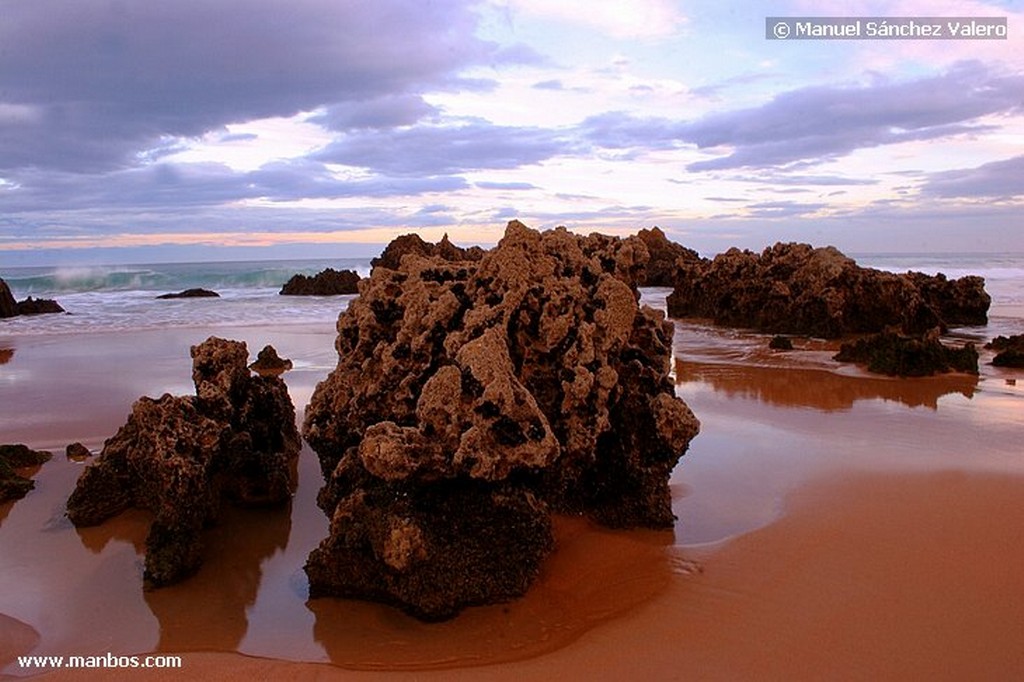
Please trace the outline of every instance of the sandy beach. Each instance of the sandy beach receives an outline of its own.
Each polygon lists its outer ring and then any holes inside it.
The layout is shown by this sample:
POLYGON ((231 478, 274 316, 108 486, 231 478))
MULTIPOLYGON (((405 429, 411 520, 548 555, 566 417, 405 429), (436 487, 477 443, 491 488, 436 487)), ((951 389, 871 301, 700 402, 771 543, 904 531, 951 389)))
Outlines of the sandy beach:
POLYGON ((83 467, 62 457, 65 444, 79 440, 96 452, 122 423, 137 396, 191 391, 188 347, 213 334, 247 341, 252 356, 268 342, 296 364, 284 377, 299 411, 334 363, 333 328, 325 326, 187 329, 0 338, 0 429, 4 440, 55 451, 55 459, 32 473, 38 487, 22 501, 0 505, 0 571, 8 588, 0 595, 0 665, 6 678, 45 674, 52 679, 292 678, 522 679, 543 677, 685 679, 1008 679, 1024 676, 1024 550, 1019 541, 1024 494, 1024 373, 982 365, 982 375, 909 380, 878 378, 833 365, 824 346, 779 356, 760 351, 764 338, 679 323, 675 348, 677 391, 701 419, 703 429, 672 477, 677 526, 670 532, 614 532, 572 518, 556 520, 557 550, 528 596, 510 604, 472 609, 447 624, 425 625, 383 606, 338 600, 307 600, 302 563, 326 532, 326 520, 313 502, 321 482, 313 453, 301 453, 295 499, 283 510, 229 510, 207 536, 207 559, 198 574, 180 585, 144 593, 140 557, 149 519, 143 512, 129 512, 99 527, 75 530, 61 508, 83 467), (70 671, 19 667, 17 655, 100 655, 181 653, 185 670, 70 671))

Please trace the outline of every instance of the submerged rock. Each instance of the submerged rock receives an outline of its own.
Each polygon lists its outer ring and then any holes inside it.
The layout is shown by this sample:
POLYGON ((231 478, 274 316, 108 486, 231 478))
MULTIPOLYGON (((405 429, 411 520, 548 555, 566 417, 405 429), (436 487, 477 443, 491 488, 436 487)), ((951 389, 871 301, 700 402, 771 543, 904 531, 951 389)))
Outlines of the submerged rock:
POLYGON ((83 472, 67 504, 67 515, 76 526, 96 525, 130 507, 147 509, 155 515, 146 544, 145 579, 150 586, 171 584, 194 572, 202 561, 202 529, 215 521, 222 498, 242 504, 278 504, 290 499, 292 483, 291 464, 300 446, 293 407, 283 382, 277 377, 252 376, 247 368, 248 354, 245 343, 212 338, 191 349, 196 396, 141 397, 134 405, 126 424, 105 443, 99 456, 83 472))
POLYGON ((218 293, 213 291, 201 288, 192 288, 180 292, 163 294, 156 297, 158 299, 204 298, 221 297, 218 293))
POLYGON ((322 296, 345 295, 358 293, 358 285, 360 278, 356 272, 349 270, 338 271, 331 268, 328 268, 311 277, 297 273, 285 283, 280 291, 280 295, 299 295, 322 296))
POLYGON ((793 350, 792 340, 788 337, 780 335, 776 335, 769 341, 769 348, 773 350, 788 351, 793 350))
POLYGON ((22 444, 0 445, 0 503, 23 497, 34 488, 34 482, 18 474, 15 470, 40 465, 49 460, 53 456, 50 452, 33 450, 22 444))
POLYGON ((875 333, 895 325, 908 334, 920 334, 935 327, 945 328, 951 324, 976 324, 983 320, 990 303, 981 277, 967 277, 952 281, 919 273, 897 274, 861 267, 833 247, 814 248, 807 244, 779 243, 758 254, 733 248, 711 260, 683 265, 674 290, 667 300, 669 314, 675 317, 707 317, 719 324, 751 328, 771 333, 802 334, 833 339, 851 333, 875 333))
POLYGON ((998 352, 992 361, 993 366, 997 366, 1017 368, 1024 367, 1024 334, 1020 335, 1007 336, 998 336, 984 347, 998 352))
POLYGON ((973 344, 969 343, 960 348, 952 348, 940 343, 938 329, 934 329, 922 335, 908 336, 890 331, 842 344, 834 359, 841 362, 850 362, 867 365, 869 371, 893 376, 908 377, 918 377, 954 371, 978 374, 978 354, 973 344))
POLYGON ((335 595, 385 601, 427 620, 450 617, 466 606, 507 600, 525 592, 551 548, 550 511, 582 513, 614 527, 671 527, 674 520, 667 478, 700 426, 684 402, 675 397, 669 369, 673 328, 660 312, 638 305, 637 290, 648 256, 642 241, 593 235, 581 237, 560 229, 540 234, 513 220, 499 245, 477 261, 405 255, 398 269, 377 266, 358 297, 338 319, 338 367, 317 388, 306 411, 304 435, 317 452, 327 482, 317 501, 331 520, 331 535, 311 554, 306 567, 312 596, 335 595))

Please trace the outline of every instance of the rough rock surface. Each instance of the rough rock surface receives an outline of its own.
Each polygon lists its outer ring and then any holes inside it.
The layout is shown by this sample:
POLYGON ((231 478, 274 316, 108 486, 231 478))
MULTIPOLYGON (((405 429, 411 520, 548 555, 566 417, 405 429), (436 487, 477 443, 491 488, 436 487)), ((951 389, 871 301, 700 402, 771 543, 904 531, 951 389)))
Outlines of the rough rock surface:
POLYGON ((781 335, 776 335, 769 341, 769 348, 773 350, 786 351, 794 350, 792 341, 789 337, 781 335))
POLYGON ((905 276, 917 286, 925 300, 934 309, 945 324, 949 326, 984 325, 988 322, 987 312, 992 301, 984 288, 985 282, 981 276, 965 276, 951 281, 942 273, 933 276, 917 272, 908 272, 905 276))
POLYGON ((540 234, 513 220, 500 244, 476 262, 405 255, 398 270, 378 265, 338 323, 339 366, 316 389, 306 413, 304 435, 317 452, 327 482, 317 501, 331 520, 331 535, 311 554, 306 567, 312 596, 337 595, 390 602, 423 619, 447 618, 469 605, 502 601, 523 594, 551 549, 550 510, 583 513, 614 527, 671 527, 673 518, 667 478, 700 426, 686 405, 676 397, 669 371, 673 325, 658 311, 637 305, 637 288, 649 255, 642 241, 593 235, 581 237, 560 229, 540 234))
POLYGON ((952 348, 944 345, 939 341, 940 331, 936 328, 922 335, 908 336, 892 331, 888 331, 841 345, 839 353, 834 356, 836 361, 866 364, 869 371, 893 376, 908 377, 918 377, 954 371, 978 374, 978 354, 973 344, 969 343, 960 348, 952 348))
POLYGON ((968 277, 950 282, 942 276, 933 277, 919 273, 897 274, 861 267, 833 247, 814 248, 807 244, 779 243, 758 254, 733 248, 709 261, 684 265, 666 305, 672 317, 707 317, 719 324, 752 328, 772 333, 805 334, 832 339, 848 333, 875 333, 895 325, 908 334, 920 334, 937 326, 944 329, 950 324, 975 323, 983 319, 990 302, 980 277, 968 277))
POLYGON ((371 266, 375 268, 379 266, 394 270, 400 268, 402 257, 407 254, 413 254, 425 257, 437 257, 447 261, 478 261, 483 257, 485 250, 478 246, 474 246, 466 248, 458 247, 451 243, 446 233, 441 241, 436 244, 424 241, 418 234, 410 234, 400 236, 390 242, 380 256, 371 260, 371 266))
POLYGON ((681 269, 688 264, 696 264, 702 260, 697 252, 669 240, 661 229, 654 226, 651 230, 643 229, 638 232, 637 236, 643 241, 649 252, 649 257, 644 284, 646 286, 674 287, 677 275, 681 269))
POLYGON ((280 295, 295 295, 328 296, 354 294, 358 293, 358 285, 360 278, 356 272, 349 270, 335 270, 331 268, 327 268, 312 277, 300 274, 296 274, 285 283, 280 291, 280 295))
POLYGON ((34 486, 34 482, 19 475, 15 470, 23 468, 41 465, 50 459, 52 454, 45 451, 35 451, 22 444, 13 444, 11 445, 0 445, 0 503, 24 497, 34 486))
POLYGON ((998 336, 985 346, 988 349, 998 351, 992 362, 995 366, 1011 367, 1015 368, 1024 367, 1024 334, 1006 337, 1004 336, 998 336))
POLYGON ((149 509, 155 516, 146 544, 145 577, 150 586, 160 586, 180 580, 197 569, 202 559, 202 529, 215 521, 222 498, 247 505, 284 503, 291 495, 293 457, 297 455, 300 443, 295 423, 295 413, 285 385, 279 378, 252 376, 247 368, 248 352, 244 343, 212 337, 191 350, 196 396, 142 397, 135 403, 126 424, 105 443, 97 459, 84 470, 67 504, 67 515, 76 526, 96 525, 130 507, 149 509))
POLYGON ((201 288, 192 288, 180 292, 163 294, 156 297, 158 299, 170 299, 193 298, 206 298, 219 297, 218 293, 213 291, 201 288))

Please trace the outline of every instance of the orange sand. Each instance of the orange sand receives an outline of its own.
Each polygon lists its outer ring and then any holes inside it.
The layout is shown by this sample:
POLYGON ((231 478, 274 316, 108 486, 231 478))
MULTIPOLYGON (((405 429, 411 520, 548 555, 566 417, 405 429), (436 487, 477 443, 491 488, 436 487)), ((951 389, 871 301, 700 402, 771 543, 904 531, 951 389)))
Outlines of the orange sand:
MULTIPOLYGON (((527 597, 510 604, 470 610, 450 623, 425 626, 386 607, 336 600, 306 601, 302 561, 326 531, 326 521, 312 503, 320 480, 313 456, 304 450, 299 467, 299 485, 290 510, 229 511, 209 536, 206 563, 197 575, 180 586, 142 593, 140 552, 148 518, 132 512, 95 529, 74 530, 61 517, 61 506, 81 468, 59 455, 35 474, 37 489, 19 503, 0 505, 0 664, 8 675, 29 675, 14 663, 16 655, 183 652, 184 671, 51 671, 46 679, 382 679, 783 679, 1018 679, 1024 677, 1024 458, 1024 375, 985 367, 982 376, 893 381, 837 372, 815 355, 759 359, 751 339, 740 336, 718 344, 710 335, 695 363, 677 346, 677 389, 702 420, 703 430, 672 479, 678 523, 674 532, 611 532, 571 518, 557 521, 558 550, 527 597)), ((96 450, 99 440, 73 437, 79 424, 120 425, 131 403, 123 398, 144 383, 182 392, 188 388, 188 345, 205 339, 205 330, 156 337, 139 334, 111 357, 97 336, 33 345, 22 339, 0 341, 14 351, 0 370, 0 402, 13 398, 12 383, 21 382, 23 401, 46 403, 53 430, 30 424, 12 429, 36 448, 80 438, 96 450), (56 370, 47 358, 92 357, 87 379, 117 369, 129 379, 91 387, 56 370)), ((250 340, 253 355, 265 338, 298 364, 285 378, 299 408, 329 366, 330 329, 308 334, 287 330, 250 340)), ((218 330, 222 336, 245 338, 243 330, 218 330)))

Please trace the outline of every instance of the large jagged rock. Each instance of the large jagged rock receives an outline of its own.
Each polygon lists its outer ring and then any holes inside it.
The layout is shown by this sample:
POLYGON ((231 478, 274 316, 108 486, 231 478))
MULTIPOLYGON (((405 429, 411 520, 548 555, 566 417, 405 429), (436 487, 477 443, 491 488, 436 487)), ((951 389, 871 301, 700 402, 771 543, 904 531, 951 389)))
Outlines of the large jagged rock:
POLYGON ((51 459, 52 453, 45 451, 35 451, 22 444, 0 445, 0 503, 22 498, 34 488, 34 482, 18 474, 15 470, 40 465, 51 459))
POLYGON ((892 376, 909 377, 919 377, 954 371, 978 374, 978 353, 973 344, 969 343, 960 348, 952 348, 942 344, 940 340, 940 330, 936 328, 921 335, 909 336, 893 331, 888 331, 842 344, 839 352, 833 358, 838 361, 865 364, 869 371, 892 376))
POLYGON ((644 282, 644 286, 674 287, 677 274, 685 265, 698 263, 702 260, 697 252, 669 240, 658 226, 651 229, 643 229, 638 232, 637 236, 643 241, 649 252, 649 258, 644 282))
POLYGON ((438 244, 424 241, 419 235, 413 233, 399 236, 390 242, 380 256, 371 260, 371 267, 375 268, 379 266, 393 270, 400 268, 402 257, 407 254, 413 254, 425 257, 437 257, 447 261, 479 261, 486 251, 477 245, 466 248, 458 247, 451 243, 446 233, 438 244))
POLYGON ((134 405, 126 424, 105 443, 100 455, 83 472, 67 504, 67 515, 76 526, 96 525, 132 506, 150 510, 155 516, 146 544, 145 579, 153 587, 178 581, 196 570, 202 559, 202 529, 215 521, 222 499, 252 505, 283 503, 290 498, 292 484, 291 463, 300 447, 293 406, 283 382, 277 377, 252 376, 247 368, 248 354, 245 343, 212 337, 191 349, 196 396, 141 397, 134 405))
POLYGON ((339 366, 317 388, 305 413, 304 436, 317 452, 326 481, 317 502, 331 519, 331 535, 311 554, 306 567, 312 596, 335 595, 390 602, 423 619, 449 618, 467 605, 497 602, 523 594, 551 549, 550 510, 581 513, 614 527, 671 527, 674 520, 667 478, 700 426, 686 405, 675 396, 669 373, 673 327, 658 310, 639 306, 637 289, 649 255, 641 240, 592 235, 582 238, 561 228, 541 234, 513 220, 499 245, 477 261, 457 261, 407 254, 395 269, 378 265, 338 323, 339 366))
POLYGON ((802 334, 834 339, 848 333, 876 333, 894 325, 907 334, 920 334, 934 328, 976 319, 987 310, 990 302, 980 277, 969 277, 951 282, 919 273, 897 274, 861 267, 833 247, 814 248, 807 244, 779 243, 758 254, 733 248, 709 261, 687 264, 679 272, 674 291, 666 301, 671 316, 712 318, 717 324, 751 328, 771 333, 802 334))
POLYGON ((6 318, 18 315, 17 302, 6 282, 0 277, 0 318, 6 318))
POLYGON ((358 293, 359 274, 351 270, 343 270, 339 271, 332 268, 327 268, 311 277, 297 273, 285 283, 280 291, 280 295, 295 295, 318 296, 349 295, 358 293))

